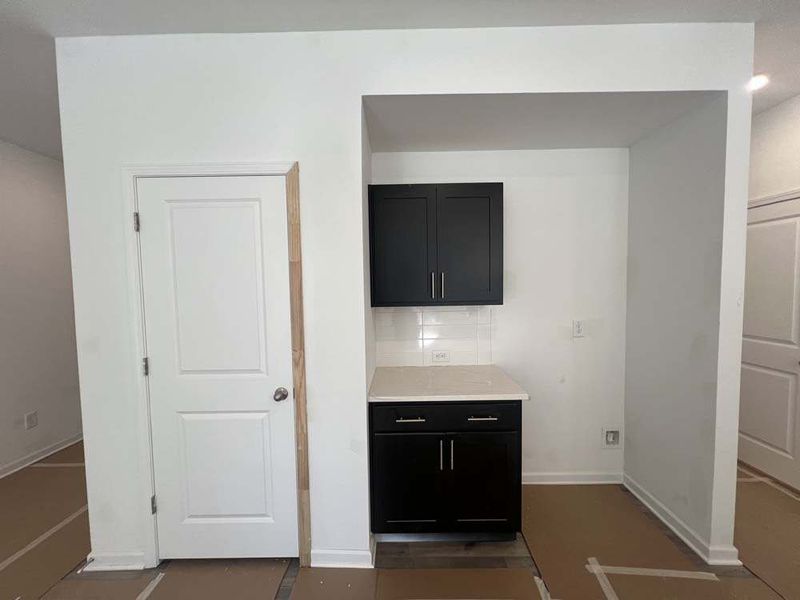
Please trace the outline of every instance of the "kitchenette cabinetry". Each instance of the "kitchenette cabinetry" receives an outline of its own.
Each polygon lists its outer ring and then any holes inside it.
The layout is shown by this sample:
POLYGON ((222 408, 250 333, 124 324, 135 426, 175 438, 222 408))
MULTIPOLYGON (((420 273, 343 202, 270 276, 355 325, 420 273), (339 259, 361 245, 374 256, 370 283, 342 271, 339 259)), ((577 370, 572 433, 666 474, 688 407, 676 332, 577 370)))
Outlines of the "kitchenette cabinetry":
POLYGON ((372 532, 377 533, 467 533, 512 534, 520 529, 521 481, 521 402, 528 396, 498 369, 490 366, 470 367, 406 367, 377 369, 371 392, 369 418, 370 430, 371 502, 372 532), (448 381, 458 384, 443 394, 448 381), (463 400, 456 399, 459 391, 463 392, 463 400), (403 374, 407 376, 406 384, 402 384, 403 374), (427 392, 421 390, 426 384, 429 388, 427 392), (495 399, 505 395, 508 399, 495 399))

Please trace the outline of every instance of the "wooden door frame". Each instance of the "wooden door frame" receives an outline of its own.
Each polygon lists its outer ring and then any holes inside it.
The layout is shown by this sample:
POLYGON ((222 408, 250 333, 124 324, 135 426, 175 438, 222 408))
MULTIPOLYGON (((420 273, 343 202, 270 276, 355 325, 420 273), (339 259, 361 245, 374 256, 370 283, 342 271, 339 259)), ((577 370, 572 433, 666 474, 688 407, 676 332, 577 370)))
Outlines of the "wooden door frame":
POLYGON ((134 213, 138 213, 137 180, 145 178, 251 176, 281 176, 285 177, 287 218, 292 365, 295 409, 295 438, 299 561, 301 566, 310 566, 311 539, 306 385, 300 208, 299 185, 299 163, 291 162, 154 165, 128 165, 123 167, 124 223, 127 234, 128 282, 136 354, 134 379, 137 383, 139 434, 139 453, 138 458, 142 473, 150 476, 141 499, 144 522, 149 519, 151 527, 145 529, 145 546, 141 562, 141 568, 153 568, 160 562, 156 519, 151 510, 151 499, 155 494, 155 486, 149 389, 141 367, 141 357, 146 356, 146 337, 139 237, 134 229, 134 213))

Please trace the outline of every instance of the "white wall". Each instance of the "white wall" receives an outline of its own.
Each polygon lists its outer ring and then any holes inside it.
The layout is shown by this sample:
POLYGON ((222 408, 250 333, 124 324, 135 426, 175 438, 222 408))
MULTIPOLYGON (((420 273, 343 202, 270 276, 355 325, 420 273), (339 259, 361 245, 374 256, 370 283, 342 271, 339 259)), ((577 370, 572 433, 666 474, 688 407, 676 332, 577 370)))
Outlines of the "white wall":
POLYGON ((800 94, 768 110, 754 116, 752 124, 750 179, 750 198, 753 200, 800 190, 800 94))
MULTIPOLYGON (((313 561, 320 564, 369 561, 367 435, 365 419, 366 339, 362 165, 362 95, 373 94, 675 90, 722 89, 741 94, 752 70, 752 24, 671 24, 585 27, 184 35, 58 39, 57 44, 60 100, 75 289, 79 361, 87 456, 92 553, 96 566, 154 564, 156 548, 147 503, 150 485, 137 387, 140 379, 125 233, 131 219, 121 186, 122 165, 133 164, 284 160, 300 161, 309 418, 313 561)), ((748 129, 748 107, 736 105, 729 121, 729 133, 748 129)), ((726 325, 741 334, 741 320, 725 314, 726 325)), ((735 145, 728 152, 746 157, 748 148, 735 145)), ((744 267, 732 260, 733 272, 744 267)))
POLYGON ((714 503, 715 486, 728 485, 735 472, 735 456, 722 474, 715 472, 719 442, 728 450, 729 440, 718 440, 718 413, 722 400, 738 408, 736 400, 720 393, 718 375, 720 339, 720 312, 723 245, 723 206, 725 202, 726 170, 725 146, 727 125, 726 101, 723 96, 676 122, 662 128, 630 147, 630 191, 626 390, 625 415, 625 483, 659 511, 704 557, 716 553, 717 560, 736 559, 729 522, 726 543, 719 542, 721 532, 712 532, 712 512, 728 510, 724 503, 714 503))
POLYGON ((81 437, 81 428, 72 291, 63 168, 60 162, 0 141, 0 307, 0 477, 81 437), (25 431, 24 414, 38 411, 39 425, 25 431))
MULTIPOLYGON (((496 181, 504 183, 504 304, 472 312, 489 314, 483 320, 491 331, 490 360, 503 368, 530 393, 533 401, 523 404, 523 482, 622 481, 622 451, 602 449, 602 427, 623 428, 628 167, 628 149, 586 149, 476 152, 374 153, 373 157, 373 183, 400 183, 496 181), (572 340, 572 319, 586 320, 586 337, 572 340)), ((449 340, 435 343, 447 350, 449 340)), ((379 360, 382 330, 378 329, 379 360)))

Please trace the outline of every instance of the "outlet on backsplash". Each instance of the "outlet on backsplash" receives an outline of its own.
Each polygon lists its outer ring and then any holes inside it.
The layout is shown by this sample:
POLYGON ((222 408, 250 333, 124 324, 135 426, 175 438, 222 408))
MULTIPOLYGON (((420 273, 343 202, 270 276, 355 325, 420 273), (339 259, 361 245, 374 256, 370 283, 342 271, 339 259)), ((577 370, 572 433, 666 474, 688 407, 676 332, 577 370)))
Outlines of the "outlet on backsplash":
POLYGON ((419 307, 373 308, 376 344, 376 366, 409 366, 491 364, 491 308, 487 306, 475 306, 449 307, 419 307))
POLYGON ((431 360, 435 363, 450 363, 450 354, 448 351, 440 350, 438 351, 432 351, 432 356, 431 360))

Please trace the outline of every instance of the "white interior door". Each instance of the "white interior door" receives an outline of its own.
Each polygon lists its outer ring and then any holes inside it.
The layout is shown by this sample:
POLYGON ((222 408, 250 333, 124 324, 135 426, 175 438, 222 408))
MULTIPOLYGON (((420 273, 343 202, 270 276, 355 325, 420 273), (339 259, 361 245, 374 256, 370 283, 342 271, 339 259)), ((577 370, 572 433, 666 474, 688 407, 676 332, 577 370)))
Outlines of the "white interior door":
POLYGON ((740 458, 745 462, 795 487, 800 489, 800 403, 798 399, 798 373, 800 369, 800 322, 798 318, 798 304, 800 288, 800 199, 753 208, 748 211, 748 226, 740 417, 740 458))
POLYGON ((285 178, 262 176, 257 177, 187 177, 139 179, 137 188, 147 353, 150 367, 149 379, 160 558, 247 557, 298 556, 288 259, 285 178), (273 400, 274 391, 282 386, 290 392, 284 401, 273 400))

